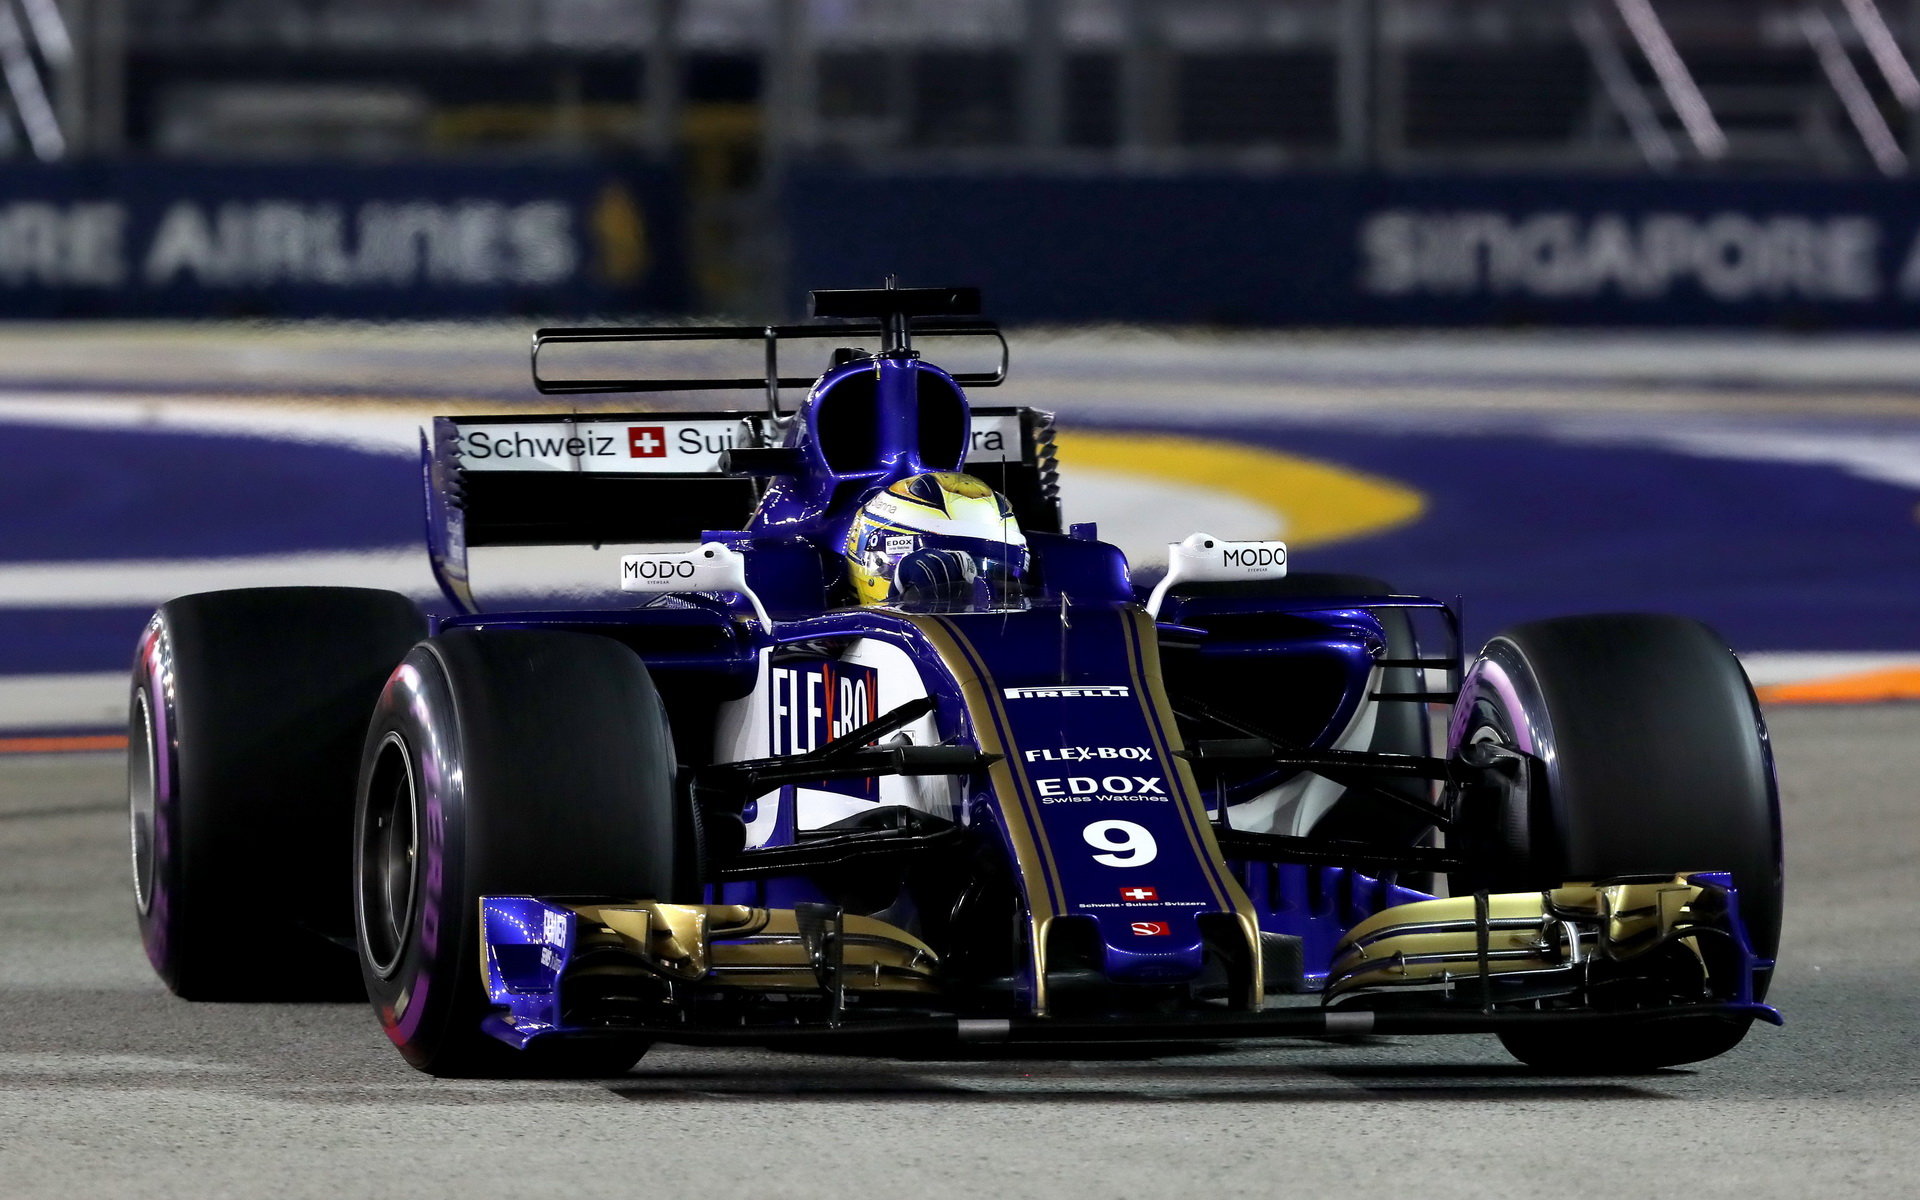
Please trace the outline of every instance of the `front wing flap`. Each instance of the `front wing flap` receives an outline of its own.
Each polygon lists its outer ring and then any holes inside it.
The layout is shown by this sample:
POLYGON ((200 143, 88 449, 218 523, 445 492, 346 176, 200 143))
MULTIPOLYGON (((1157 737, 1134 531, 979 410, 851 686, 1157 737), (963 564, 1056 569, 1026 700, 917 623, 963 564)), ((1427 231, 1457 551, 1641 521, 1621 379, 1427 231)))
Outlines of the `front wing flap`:
POLYGON ((1466 895, 1406 904, 1387 909, 1353 927, 1340 942, 1324 993, 1329 1003, 1409 988, 1433 988, 1450 997, 1475 1001, 1482 1005, 1570 997, 1589 999, 1602 988, 1671 989, 1675 1000, 1752 1002, 1755 973, 1773 965, 1756 957, 1739 916, 1737 892, 1725 873, 1700 872, 1670 877, 1575 883, 1540 892, 1466 895))

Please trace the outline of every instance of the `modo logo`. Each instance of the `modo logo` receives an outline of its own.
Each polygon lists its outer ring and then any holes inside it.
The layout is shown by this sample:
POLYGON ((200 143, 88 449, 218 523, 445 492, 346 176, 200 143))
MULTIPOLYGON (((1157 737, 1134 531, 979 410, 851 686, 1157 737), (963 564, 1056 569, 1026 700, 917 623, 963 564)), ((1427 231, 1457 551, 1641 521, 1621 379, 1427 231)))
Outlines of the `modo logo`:
POLYGON ((1223 562, 1228 566, 1257 568, 1284 565, 1287 560, 1285 548, 1262 545, 1240 546, 1229 545, 1224 551, 1223 562))
POLYGON ((696 569, 694 563, 686 559, 629 557, 623 563, 623 578, 652 581, 686 579, 692 578, 696 569))

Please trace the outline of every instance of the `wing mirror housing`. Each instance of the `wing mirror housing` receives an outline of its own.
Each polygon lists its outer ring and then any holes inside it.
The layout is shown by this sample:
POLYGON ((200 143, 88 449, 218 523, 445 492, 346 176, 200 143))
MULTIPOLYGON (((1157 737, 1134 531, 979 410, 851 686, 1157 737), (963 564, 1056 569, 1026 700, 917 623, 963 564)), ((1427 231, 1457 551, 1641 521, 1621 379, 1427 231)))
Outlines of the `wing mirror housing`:
POLYGON ((1168 571, 1151 593, 1146 606, 1148 612, 1157 618, 1166 595, 1177 584, 1188 582, 1229 582, 1283 578, 1287 575, 1288 557, 1286 543, 1279 541, 1231 541, 1203 533, 1195 533, 1178 543, 1169 543, 1168 571))
POLYGON ((661 594, 683 592, 710 592, 738 594, 750 604, 763 629, 771 633, 772 622, 762 602, 746 582, 746 557, 724 544, 708 543, 688 552, 626 555, 622 557, 620 585, 623 591, 661 594))

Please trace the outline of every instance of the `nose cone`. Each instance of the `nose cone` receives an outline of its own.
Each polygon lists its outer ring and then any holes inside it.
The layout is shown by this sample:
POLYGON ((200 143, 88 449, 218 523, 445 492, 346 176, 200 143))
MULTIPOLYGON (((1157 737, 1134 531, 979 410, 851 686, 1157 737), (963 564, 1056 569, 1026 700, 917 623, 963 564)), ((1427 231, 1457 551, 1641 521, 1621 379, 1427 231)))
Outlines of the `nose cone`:
POLYGON ((1103 951, 1102 970, 1111 981, 1132 983, 1177 982, 1195 978, 1202 972, 1205 961, 1205 946, 1194 910, 1169 910, 1155 906, 1129 906, 1123 910, 1105 912, 1096 917, 1103 951))

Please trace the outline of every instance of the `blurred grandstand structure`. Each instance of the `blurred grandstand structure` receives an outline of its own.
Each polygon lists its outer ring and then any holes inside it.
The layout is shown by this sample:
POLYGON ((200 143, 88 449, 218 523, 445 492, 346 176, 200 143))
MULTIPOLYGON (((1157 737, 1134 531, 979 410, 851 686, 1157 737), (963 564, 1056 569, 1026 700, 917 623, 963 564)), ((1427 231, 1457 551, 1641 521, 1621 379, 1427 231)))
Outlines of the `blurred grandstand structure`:
MULTIPOLYGON (((763 310, 796 294, 795 265, 848 273, 868 265, 807 246, 809 171, 930 174, 973 182, 1013 176, 1148 181, 1221 175, 1270 179, 1477 177, 1856 180, 1910 177, 1920 147, 1919 0, 0 0, 1 150, 20 162, 160 165, 108 180, 14 173, 4 193, 31 206, 0 214, 0 283, 46 284, 0 298, 8 315, 254 314, 551 311, 567 297, 594 310, 763 310), (478 175, 431 176, 444 163, 511 171, 617 164, 617 173, 579 174, 549 197, 492 196, 478 175), (573 241, 512 248, 476 265, 445 245, 515 240, 514 230, 553 223, 557 204, 573 241), (179 274, 149 250, 169 235, 225 264, 179 274), (297 175, 247 172, 259 164, 297 164, 336 189, 289 217, 303 190, 297 175), (389 287, 492 287, 444 306, 430 296, 374 296, 367 280, 389 287), (104 193, 155 197, 156 210, 72 208, 104 193), (228 165, 217 185, 166 174, 166 163, 228 165), (165 196, 206 206, 182 231, 165 196), (267 208, 227 217, 225 197, 267 208), (283 283, 310 287, 306 297, 274 294, 283 283), (561 267, 597 263, 591 281, 561 267)), ((1815 233, 1694 241, 1698 257, 1845 257, 1860 240, 1815 233)), ((1297 322, 1300 307, 1237 301, 1176 314, 1192 320, 1297 322)), ((847 221, 881 226, 908 200, 879 186, 847 221)), ((1360 200, 1297 190, 1268 197, 1272 210, 1351 207, 1360 200)), ((1014 206, 1023 214, 1100 202, 1042 189, 1014 206)), ((1059 311, 1038 298, 1010 315, 1155 319, 1160 314, 1059 311)), ((1365 242, 1370 227, 1301 234, 1305 245, 1365 242)), ((1706 214, 1745 205, 1714 191, 1682 203, 1706 214)), ((1905 269, 1896 230, 1883 238, 1889 278, 1905 269)), ((1147 209, 1194 201, 1138 192, 1147 209)), ((1503 308, 1466 319, 1533 320, 1503 308)))
POLYGON ((760 152, 999 162, 1065 156, 1155 168, 1221 161, 1244 165, 1678 167, 1694 160, 1729 166, 1904 170, 1920 89, 1906 56, 1920 36, 1920 5, 1906 0, 408 0, 8 0, 0 25, 17 151, 47 158, 123 151, 214 156, 410 156, 483 150, 672 152, 750 130, 760 152))

